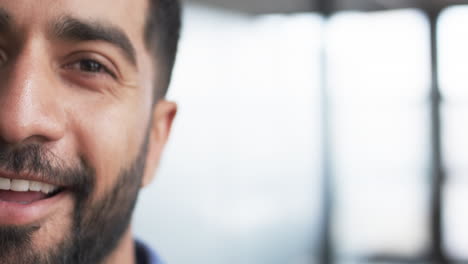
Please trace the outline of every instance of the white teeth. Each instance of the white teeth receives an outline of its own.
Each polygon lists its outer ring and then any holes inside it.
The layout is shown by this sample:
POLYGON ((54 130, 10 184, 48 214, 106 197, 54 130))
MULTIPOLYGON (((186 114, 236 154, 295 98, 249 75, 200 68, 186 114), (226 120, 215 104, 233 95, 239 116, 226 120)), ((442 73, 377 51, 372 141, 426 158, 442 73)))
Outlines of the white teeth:
POLYGON ((31 181, 29 186, 29 190, 32 191, 41 191, 42 186, 43 184, 39 182, 33 181, 31 181))
POLYGON ((0 177, 0 190, 8 190, 20 192, 34 191, 37 192, 39 191, 48 194, 57 190, 58 188, 59 187, 49 184, 35 181, 31 181, 18 179, 12 179, 4 178, 0 177))
POLYGON ((11 180, 6 178, 1 178, 0 176, 0 190, 10 190, 11 184, 11 180))
POLYGON ((11 185, 10 189, 13 191, 24 192, 29 190, 29 181, 25 180, 13 179, 11 181, 11 185))
POLYGON ((55 187, 52 185, 44 183, 42 183, 41 193, 42 192, 48 194, 54 191, 55 187))

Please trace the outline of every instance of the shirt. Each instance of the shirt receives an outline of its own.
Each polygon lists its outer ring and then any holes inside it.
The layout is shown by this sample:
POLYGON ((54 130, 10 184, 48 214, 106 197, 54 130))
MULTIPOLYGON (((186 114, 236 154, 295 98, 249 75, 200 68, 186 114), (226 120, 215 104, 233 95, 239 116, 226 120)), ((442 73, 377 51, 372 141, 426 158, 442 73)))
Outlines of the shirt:
POLYGON ((140 241, 136 240, 135 243, 135 252, 137 261, 137 264, 164 264, 158 256, 156 252, 140 241))

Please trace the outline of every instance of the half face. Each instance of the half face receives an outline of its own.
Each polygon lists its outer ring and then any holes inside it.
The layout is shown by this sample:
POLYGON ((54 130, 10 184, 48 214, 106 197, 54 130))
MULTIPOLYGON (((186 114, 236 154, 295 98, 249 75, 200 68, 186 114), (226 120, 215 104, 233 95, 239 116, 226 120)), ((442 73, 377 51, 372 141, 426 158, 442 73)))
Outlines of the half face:
POLYGON ((168 135, 176 109, 175 105, 163 100, 153 107, 153 91, 159 65, 153 62, 153 57, 144 42, 144 27, 146 20, 148 3, 144 0, 0 0, 0 256, 0 263, 98 263, 110 255, 121 242, 121 238, 128 229, 128 223, 139 188, 150 179, 168 135))

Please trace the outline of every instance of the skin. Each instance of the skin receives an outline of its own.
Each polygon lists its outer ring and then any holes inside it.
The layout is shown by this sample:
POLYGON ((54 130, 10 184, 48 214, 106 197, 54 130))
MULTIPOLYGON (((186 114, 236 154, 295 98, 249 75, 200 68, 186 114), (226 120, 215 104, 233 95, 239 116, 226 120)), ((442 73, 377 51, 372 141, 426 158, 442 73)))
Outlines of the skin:
MULTIPOLYGON (((74 167, 82 157, 96 172, 95 187, 88 200, 89 204, 102 200, 115 184, 120 171, 130 166, 137 157, 148 134, 146 163, 141 182, 142 187, 151 182, 169 134, 177 108, 172 102, 160 99, 154 107, 152 94, 158 71, 162 66, 153 62, 153 56, 144 43, 144 28, 146 11, 148 3, 144 0, 0 0, 0 7, 7 11, 14 22, 14 30, 0 34, 0 47, 3 51, 0 70, 0 140, 6 144, 17 146, 34 143, 45 147, 55 156, 60 157, 66 167, 74 167), (118 27, 125 33, 134 48, 136 60, 133 64, 119 47, 105 41, 85 41, 59 38, 51 33, 51 24, 65 16, 70 16, 89 21, 97 21, 118 27), (107 70, 89 71, 88 67, 82 67, 83 60, 93 60, 107 67, 111 74, 107 70)), ((70 232, 74 210, 74 197, 70 193, 56 209, 40 221, 41 228, 32 235, 32 246, 39 252, 51 250, 65 239, 70 232)), ((104 263, 135 263, 132 232, 128 228, 115 249, 106 258, 104 263)))

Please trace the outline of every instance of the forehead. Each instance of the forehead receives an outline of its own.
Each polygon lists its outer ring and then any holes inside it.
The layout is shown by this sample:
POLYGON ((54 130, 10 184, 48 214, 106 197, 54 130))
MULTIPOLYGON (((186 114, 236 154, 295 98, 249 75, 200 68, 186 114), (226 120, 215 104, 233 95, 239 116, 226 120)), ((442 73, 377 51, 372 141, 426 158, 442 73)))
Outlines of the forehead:
POLYGON ((41 31, 46 30, 47 25, 65 15, 90 20, 100 21, 113 24, 122 28, 129 37, 134 41, 143 41, 144 26, 146 18, 147 0, 13 0, 0 0, 0 7, 8 13, 18 26, 20 31, 41 31))

